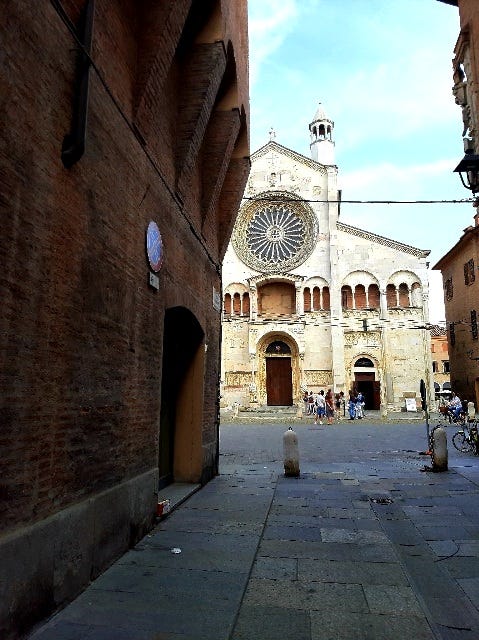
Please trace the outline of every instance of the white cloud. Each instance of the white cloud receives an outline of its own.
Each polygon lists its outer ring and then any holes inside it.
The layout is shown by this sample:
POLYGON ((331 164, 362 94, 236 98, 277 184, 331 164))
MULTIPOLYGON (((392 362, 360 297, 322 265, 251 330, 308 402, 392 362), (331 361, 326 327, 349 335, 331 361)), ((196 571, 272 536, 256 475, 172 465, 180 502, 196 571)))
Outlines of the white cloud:
POLYGON ((258 76, 260 68, 275 51, 280 48, 284 40, 294 29, 295 18, 298 12, 296 0, 283 0, 280 4, 273 0, 262 0, 249 3, 249 32, 250 54, 250 86, 253 86, 258 76))
POLYGON ((280 0, 250 0, 248 5, 249 15, 250 78, 250 87, 253 87, 258 78, 260 70, 265 63, 279 49, 290 34, 297 33, 301 15, 315 8, 319 0, 280 0))
POLYGON ((440 126, 451 126, 457 129, 460 136, 461 122, 461 113, 459 108, 455 105, 451 90, 452 78, 449 61, 449 55, 444 55, 441 60, 437 60, 437 53, 423 48, 397 59, 391 58, 386 62, 367 69, 361 69, 346 77, 334 89, 335 101, 338 105, 338 119, 344 117, 347 123, 347 134, 344 139, 346 147, 353 147, 371 138, 400 139, 404 136, 421 132, 425 139, 429 136, 437 136, 441 134, 440 126))

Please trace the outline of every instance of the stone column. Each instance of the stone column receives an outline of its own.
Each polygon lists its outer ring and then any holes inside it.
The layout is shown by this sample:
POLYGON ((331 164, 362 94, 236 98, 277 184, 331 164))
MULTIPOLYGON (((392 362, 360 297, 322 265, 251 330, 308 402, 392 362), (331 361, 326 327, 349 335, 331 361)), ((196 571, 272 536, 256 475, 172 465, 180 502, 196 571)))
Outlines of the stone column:
POLYGON ((304 315, 304 302, 302 284, 300 283, 295 283, 296 303, 296 314, 300 316, 304 315))
POLYGON ((381 291, 380 289, 380 318, 382 319, 386 319, 388 315, 387 307, 387 303, 386 290, 382 289, 381 291))
POLYGON ((257 317, 257 290, 256 286, 250 286, 250 314, 251 320, 255 321, 257 317))

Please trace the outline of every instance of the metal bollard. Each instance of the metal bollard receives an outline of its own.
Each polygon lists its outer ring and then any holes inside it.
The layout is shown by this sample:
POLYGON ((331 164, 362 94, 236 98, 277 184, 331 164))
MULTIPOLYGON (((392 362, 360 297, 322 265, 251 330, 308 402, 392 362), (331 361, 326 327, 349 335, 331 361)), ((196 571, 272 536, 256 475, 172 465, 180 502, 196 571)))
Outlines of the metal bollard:
POLYGON ((283 435, 284 470, 286 477, 299 477, 300 473, 299 462, 299 455, 298 442, 296 434, 291 427, 283 435))
POLYGON ((432 455, 433 471, 446 471, 448 468, 448 458, 446 430, 442 427, 436 427, 432 433, 432 455))

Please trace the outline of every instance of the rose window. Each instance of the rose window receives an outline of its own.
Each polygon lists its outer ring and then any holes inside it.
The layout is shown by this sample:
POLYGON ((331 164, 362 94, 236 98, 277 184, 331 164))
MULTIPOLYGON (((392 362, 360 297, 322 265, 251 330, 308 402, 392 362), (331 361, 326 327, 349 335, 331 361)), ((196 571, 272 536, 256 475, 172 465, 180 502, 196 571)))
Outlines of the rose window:
POLYGON ((278 272, 285 272, 302 263, 312 252, 317 235, 317 226, 316 217, 307 204, 302 201, 291 198, 291 201, 283 202, 277 197, 271 200, 259 199, 249 204, 240 213, 232 239, 234 248, 241 259, 249 266, 261 272, 269 273, 278 272))

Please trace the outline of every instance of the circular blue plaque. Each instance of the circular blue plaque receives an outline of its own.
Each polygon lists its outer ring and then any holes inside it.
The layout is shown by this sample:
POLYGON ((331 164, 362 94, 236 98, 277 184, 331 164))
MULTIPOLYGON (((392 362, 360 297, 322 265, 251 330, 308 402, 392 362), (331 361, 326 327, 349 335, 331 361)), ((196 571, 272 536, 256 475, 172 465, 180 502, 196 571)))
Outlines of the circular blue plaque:
POLYGON ((150 221, 147 228, 146 235, 146 247, 149 263, 151 268, 154 272, 158 272, 161 268, 164 254, 161 234, 157 224, 153 221, 150 221))

